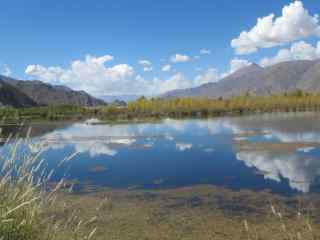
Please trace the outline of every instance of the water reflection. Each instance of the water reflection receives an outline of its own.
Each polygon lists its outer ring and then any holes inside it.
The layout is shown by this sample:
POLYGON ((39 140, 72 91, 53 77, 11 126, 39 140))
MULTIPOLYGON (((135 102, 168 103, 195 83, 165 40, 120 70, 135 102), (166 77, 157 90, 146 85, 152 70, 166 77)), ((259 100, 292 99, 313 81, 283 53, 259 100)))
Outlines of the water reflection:
POLYGON ((33 127, 33 152, 46 148, 47 152, 44 157, 50 162, 58 158, 62 159, 71 152, 75 152, 77 156, 68 167, 70 178, 110 187, 127 187, 138 186, 146 188, 160 188, 186 186, 201 184, 211 184, 223 186, 234 189, 250 189, 259 190, 270 189, 275 192, 284 193, 317 191, 317 179, 320 174, 320 127, 316 120, 320 115, 311 113, 309 114, 273 114, 257 116, 229 118, 221 118, 205 120, 175 120, 167 119, 158 123, 104 125, 95 119, 82 123, 69 124, 61 126, 41 125, 33 127))
POLYGON ((280 183, 283 179, 287 179, 291 188, 305 193, 309 192, 311 184, 316 180, 320 173, 320 163, 319 159, 308 156, 300 156, 292 154, 285 154, 281 155, 268 152, 238 152, 237 155, 237 159, 244 162, 248 167, 253 167, 259 170, 258 174, 259 173, 263 175, 265 179, 270 179, 280 183))
POLYGON ((193 145, 190 143, 176 143, 176 148, 180 151, 185 151, 191 149, 193 145))

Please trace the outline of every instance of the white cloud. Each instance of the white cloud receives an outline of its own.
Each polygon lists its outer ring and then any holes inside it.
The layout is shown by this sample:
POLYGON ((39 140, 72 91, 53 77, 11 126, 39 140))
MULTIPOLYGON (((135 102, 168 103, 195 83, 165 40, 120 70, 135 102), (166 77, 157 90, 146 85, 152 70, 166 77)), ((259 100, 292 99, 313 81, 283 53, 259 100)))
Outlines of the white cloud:
POLYGON ((70 66, 66 68, 58 67, 45 67, 41 65, 31 65, 27 66, 25 73, 30 76, 51 84, 65 85, 77 90, 84 90, 95 95, 102 95, 108 93, 117 93, 128 92, 129 88, 133 92, 137 92, 141 91, 141 82, 135 80, 135 71, 129 64, 120 64, 109 67, 105 64, 113 59, 113 57, 108 55, 100 57, 96 57, 88 55, 84 60, 77 60, 72 62, 70 66))
POLYGON ((170 91, 178 89, 182 89, 189 88, 193 86, 191 81, 186 78, 182 73, 178 73, 165 80, 161 80, 156 78, 153 80, 153 90, 152 92, 164 93, 170 91))
POLYGON ((297 151, 299 152, 308 153, 316 149, 315 147, 301 147, 303 148, 298 148, 297 151))
POLYGON ((143 70, 145 72, 151 72, 153 69, 153 67, 144 67, 143 70))
POLYGON ((214 68, 209 68, 203 73, 195 77, 194 84, 195 85, 197 86, 200 85, 212 82, 217 82, 220 78, 220 76, 218 70, 214 68))
POLYGON ((106 55, 99 57, 93 57, 89 55, 87 55, 86 60, 86 61, 95 63, 99 64, 103 64, 110 61, 114 60, 114 57, 110 55, 106 55))
POLYGON ((309 157, 304 157, 302 158, 297 155, 292 154, 278 155, 268 152, 255 152, 243 151, 236 154, 237 159, 243 161, 248 167, 252 167, 256 168, 263 174, 265 179, 269 179, 273 180, 277 182, 281 182, 283 178, 287 179, 291 188, 300 191, 304 193, 309 193, 311 184, 312 184, 320 174, 319 169, 319 160, 309 157))
MULTIPOLYGON (((223 73, 219 72, 217 69, 213 68, 208 68, 207 70, 200 74, 195 77, 193 81, 193 87, 212 82, 217 82, 223 78, 239 70, 252 64, 250 61, 244 59, 240 59, 236 58, 230 61, 230 68, 227 72, 223 73)), ((197 67, 196 71, 202 71, 202 69, 197 67)))
POLYGON ((190 143, 176 143, 176 148, 180 151, 184 151, 189 150, 191 149, 193 145, 190 143))
POLYGON ((246 67, 252 64, 250 61, 244 59, 240 59, 236 58, 230 61, 230 73, 233 73, 241 69, 242 68, 246 67))
MULTIPOLYGON (((96 96, 124 94, 139 94, 158 95, 172 90, 189 88, 198 86, 205 83, 218 81, 222 75, 215 68, 211 68, 199 73, 195 78, 186 78, 185 75, 179 72, 168 78, 162 79, 155 77, 147 80, 144 76, 138 75, 133 67, 127 64, 109 65, 113 57, 109 55, 98 57, 87 55, 85 59, 72 61, 70 65, 66 67, 56 66, 50 66, 48 67, 36 64, 27 66, 25 73, 30 77, 44 81, 44 82, 56 85, 64 85, 76 90, 83 90, 91 94, 96 96)), ((246 60, 234 59, 231 62, 231 71, 235 71, 242 66, 245 66, 250 63, 246 60)), ((146 67, 152 66, 151 62, 147 60, 140 60, 139 64, 146 67)), ((171 71, 172 67, 170 64, 162 66, 162 71, 167 72, 171 71)), ((180 60, 185 57, 175 57, 180 60)))
POLYGON ((166 66, 165 64, 162 68, 163 73, 164 72, 168 72, 171 71, 171 67, 172 69, 171 65, 167 64, 166 66))
POLYGON ((92 157, 103 155, 115 156, 118 152, 118 149, 133 146, 136 142, 135 135, 139 135, 138 130, 130 128, 127 126, 119 126, 97 125, 90 125, 81 123, 77 123, 67 128, 56 130, 46 134, 36 139, 38 143, 37 145, 33 146, 32 151, 37 152, 45 147, 49 149, 63 149, 68 145, 72 144, 76 153, 88 153, 92 157))
POLYGON ((320 41, 315 47, 310 44, 303 41, 299 41, 301 42, 294 43, 289 49, 280 49, 277 54, 273 57, 268 57, 264 58, 260 61, 260 65, 265 66, 269 66, 280 62, 296 60, 313 60, 319 58, 320 58, 320 41))
POLYGON ((141 60, 140 59, 139 64, 145 67, 151 66, 153 64, 148 60, 141 60))
POLYGON ((1 71, 1 74, 7 77, 11 76, 12 72, 9 66, 8 65, 4 65, 1 71))
POLYGON ((230 61, 230 69, 226 72, 221 75, 221 78, 227 77, 229 75, 241 69, 242 68, 246 67, 252 64, 250 61, 243 59, 235 58, 230 61))
POLYGON ((207 49, 201 49, 200 52, 201 55, 210 55, 211 54, 211 50, 207 49))
POLYGON ((143 71, 145 72, 149 72, 153 70, 152 63, 148 60, 140 60, 139 63, 142 67, 143 65, 143 71))
POLYGON ((242 32, 238 38, 232 40, 231 45, 235 49, 238 54, 247 54, 255 52, 260 48, 269 48, 282 45, 296 40, 313 36, 320 36, 320 29, 318 15, 311 16, 308 11, 305 9, 301 1, 295 1, 286 6, 283 7, 282 12, 282 16, 276 18, 274 13, 262 18, 258 18, 257 23, 251 30, 242 32))
POLYGON ((176 63, 180 63, 187 62, 191 61, 191 57, 187 56, 189 55, 176 54, 171 57, 171 62, 176 63))

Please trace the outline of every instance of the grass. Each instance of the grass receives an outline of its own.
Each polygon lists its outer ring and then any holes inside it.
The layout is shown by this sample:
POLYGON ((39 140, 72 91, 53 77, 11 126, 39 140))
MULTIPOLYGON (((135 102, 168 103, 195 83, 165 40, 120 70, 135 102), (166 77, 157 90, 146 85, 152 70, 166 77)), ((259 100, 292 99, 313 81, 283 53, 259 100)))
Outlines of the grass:
POLYGON ((65 190, 65 185, 63 179, 53 187, 49 187, 49 182, 52 172, 47 173, 41 154, 44 149, 34 152, 29 149, 36 149, 27 138, 23 140, 17 138, 7 140, 11 142, 7 147, 5 157, 1 159, 0 164, 0 240, 63 240, 72 239, 76 240, 85 239, 87 240, 92 239, 96 231, 89 220, 81 219, 77 217, 76 212, 68 212, 61 203, 56 202, 58 192, 65 190), (56 212, 59 208, 60 215, 56 212), (29 146, 25 149, 21 146, 29 146))

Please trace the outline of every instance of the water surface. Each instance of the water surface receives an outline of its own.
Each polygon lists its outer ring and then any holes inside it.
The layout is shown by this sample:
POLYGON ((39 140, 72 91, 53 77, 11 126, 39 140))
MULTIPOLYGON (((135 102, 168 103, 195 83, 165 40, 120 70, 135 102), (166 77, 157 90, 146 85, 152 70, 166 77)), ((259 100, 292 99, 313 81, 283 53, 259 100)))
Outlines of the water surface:
MULTIPOLYGON (((54 124, 42 124, 32 125, 31 140, 34 144, 32 150, 45 149, 41 157, 45 159, 47 167, 57 169, 51 179, 57 181, 63 177, 71 181, 87 184, 98 187, 108 187, 118 189, 162 189, 184 187, 198 185, 210 185, 221 186, 233 190, 248 189, 256 191, 270 190, 275 193, 284 194, 305 194, 319 191, 320 161, 320 134, 319 113, 281 114, 277 113, 242 117, 230 117, 200 120, 173 120, 169 119, 154 123, 139 123, 112 125, 84 123, 54 124), (76 152, 76 156, 61 163, 61 160, 76 152)), ((18 131, 18 127, 4 126, 2 134, 7 134, 18 131)), ((10 143, 2 145, 0 149, 3 158, 10 143)), ((25 126, 23 131, 19 130, 23 135, 27 132, 25 126)))

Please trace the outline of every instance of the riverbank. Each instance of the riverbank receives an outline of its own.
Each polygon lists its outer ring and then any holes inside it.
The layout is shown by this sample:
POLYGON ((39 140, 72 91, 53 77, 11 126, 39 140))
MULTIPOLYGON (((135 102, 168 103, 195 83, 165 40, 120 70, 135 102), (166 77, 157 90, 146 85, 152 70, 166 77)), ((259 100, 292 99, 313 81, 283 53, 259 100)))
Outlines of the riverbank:
POLYGON ((49 121, 73 121, 94 118, 110 123, 115 122, 134 122, 157 121, 166 118, 173 118, 177 119, 190 118, 204 118, 222 116, 235 116, 275 112, 291 112, 320 111, 320 95, 305 93, 298 91, 288 94, 267 96, 250 96, 250 95, 235 97, 227 99, 192 98, 170 99, 165 99, 155 98, 151 99, 141 98, 135 101, 127 103, 127 106, 113 106, 111 105, 91 108, 75 106, 54 106, 18 109, 12 108, 0 108, 0 118, 7 122, 49 121))

